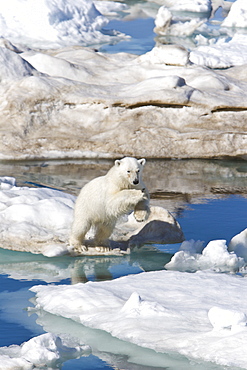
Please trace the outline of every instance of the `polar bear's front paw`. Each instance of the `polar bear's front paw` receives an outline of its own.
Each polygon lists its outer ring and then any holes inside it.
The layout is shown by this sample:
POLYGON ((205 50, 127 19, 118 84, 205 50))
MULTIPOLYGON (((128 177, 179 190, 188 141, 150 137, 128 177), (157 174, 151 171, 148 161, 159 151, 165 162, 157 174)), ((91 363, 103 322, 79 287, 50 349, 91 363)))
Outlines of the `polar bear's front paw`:
POLYGON ((132 192, 133 200, 135 199, 136 202, 139 202, 146 199, 146 197, 145 193, 141 190, 133 189, 132 192))

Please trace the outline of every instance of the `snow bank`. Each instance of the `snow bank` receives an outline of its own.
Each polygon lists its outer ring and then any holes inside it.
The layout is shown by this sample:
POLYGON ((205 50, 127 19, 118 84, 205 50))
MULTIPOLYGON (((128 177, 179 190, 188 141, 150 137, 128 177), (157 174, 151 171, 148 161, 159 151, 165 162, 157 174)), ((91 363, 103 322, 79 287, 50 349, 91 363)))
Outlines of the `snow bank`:
POLYGON ((15 245, 14 240, 21 240, 27 244, 37 244, 37 251, 34 246, 34 252, 41 252, 42 248, 41 241, 44 243, 56 239, 64 242, 67 237, 68 229, 72 221, 75 197, 56 190, 45 188, 30 188, 26 187, 20 188, 15 186, 15 180, 11 178, 0 178, 0 237, 4 247, 5 242, 13 243, 12 248, 19 248, 15 245))
POLYGON ((246 324, 247 304, 243 298, 247 293, 247 289, 244 278, 237 276, 204 272, 198 272, 194 274, 171 271, 161 271, 140 274, 120 278, 112 281, 87 283, 70 286, 35 286, 31 290, 36 293, 36 307, 37 311, 41 310, 39 320, 42 325, 50 326, 45 319, 44 311, 54 315, 74 320, 76 323, 103 330, 118 338, 162 353, 177 352, 185 356, 199 360, 211 361, 224 366, 247 368, 247 355, 246 351, 247 339, 247 329, 246 324))
MULTIPOLYGON (((101 30, 108 24, 108 19, 101 14, 93 2, 89 0, 73 0, 68 2, 63 0, 53 0, 55 1, 43 0, 38 1, 28 0, 23 1, 17 0, 11 0, 1 4, 0 25, 0 35, 18 44, 26 45, 30 47, 47 49, 52 48, 56 48, 68 45, 94 45, 112 42, 123 39, 124 35, 115 31, 109 32, 109 34, 101 30)), ((108 14, 117 11, 125 9, 125 5, 116 4, 110 2, 108 7, 104 2, 104 9, 108 14)))
POLYGON ((75 346, 69 338, 61 338, 49 333, 47 333, 33 338, 19 346, 17 345, 12 345, 9 347, 0 347, 0 369, 3 370, 20 369, 27 370, 32 369, 37 366, 37 368, 43 367, 56 367, 66 360, 79 357, 81 355, 90 353, 90 347, 83 345, 84 346, 79 345, 75 346))
MULTIPOLYGON (((4 177, 0 179, 0 241, 3 248, 43 254, 48 257, 53 257, 73 252, 67 242, 73 218, 73 210, 76 197, 57 190, 45 188, 37 188, 17 187, 13 178, 4 177)), ((182 230, 172 215, 167 211, 160 207, 151 207, 150 214, 147 220, 143 222, 138 222, 134 219, 133 214, 120 219, 116 228, 111 237, 111 249, 89 246, 87 251, 82 252, 87 255, 103 254, 107 255, 128 253, 131 245, 139 245, 146 242, 160 242, 169 243, 180 242, 184 239, 182 230)), ((93 235, 91 230, 85 238, 92 239, 93 235)))
POLYGON ((236 254, 228 251, 227 245, 225 240, 214 240, 209 242, 207 246, 203 250, 202 246, 202 242, 192 240, 183 242, 178 252, 176 252, 169 263, 164 266, 170 270, 186 271, 191 272, 201 270, 205 270, 210 269, 219 272, 236 272, 240 270, 245 266, 245 262, 241 255, 235 250, 236 254))

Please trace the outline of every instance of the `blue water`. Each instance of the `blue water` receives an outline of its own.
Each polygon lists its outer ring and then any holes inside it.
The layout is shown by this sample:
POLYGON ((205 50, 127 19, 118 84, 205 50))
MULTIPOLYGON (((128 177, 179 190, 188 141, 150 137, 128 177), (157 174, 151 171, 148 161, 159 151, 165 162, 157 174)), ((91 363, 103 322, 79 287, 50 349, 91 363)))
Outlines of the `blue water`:
POLYGON ((126 52, 135 54, 140 55, 151 50, 155 45, 155 41, 154 39, 156 35, 153 31, 154 25, 154 18, 145 18, 143 19, 136 19, 127 21, 113 20, 109 22, 106 29, 114 29, 131 36, 131 39, 123 41, 113 45, 105 45, 100 48, 100 51, 105 52, 111 53, 126 52))
POLYGON ((177 218, 183 230, 187 240, 192 239, 205 241, 206 245, 210 240, 219 239, 225 239, 228 243, 233 236, 246 228, 247 224, 247 199, 240 196, 232 195, 224 199, 217 199, 208 201, 204 204, 200 204, 188 205, 189 208, 179 217, 177 218))

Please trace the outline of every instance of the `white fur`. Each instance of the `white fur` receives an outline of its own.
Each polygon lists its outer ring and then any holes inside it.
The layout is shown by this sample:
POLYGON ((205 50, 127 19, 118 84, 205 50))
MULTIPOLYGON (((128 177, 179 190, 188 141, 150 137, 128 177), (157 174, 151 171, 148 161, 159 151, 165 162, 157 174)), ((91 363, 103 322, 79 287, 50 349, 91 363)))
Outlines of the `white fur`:
POLYGON ((86 234, 92 226, 95 231, 95 241, 96 245, 104 245, 106 241, 110 236, 113 230, 117 220, 120 216, 133 210, 138 204, 137 215, 137 220, 143 220, 146 216, 148 212, 148 202, 149 198, 147 190, 142 180, 142 170, 145 164, 145 159, 138 159, 130 157, 126 157, 120 160, 116 160, 114 165, 105 176, 98 177, 89 182, 82 188, 75 205, 74 218, 70 238, 70 244, 76 251, 80 251, 83 245, 86 234))

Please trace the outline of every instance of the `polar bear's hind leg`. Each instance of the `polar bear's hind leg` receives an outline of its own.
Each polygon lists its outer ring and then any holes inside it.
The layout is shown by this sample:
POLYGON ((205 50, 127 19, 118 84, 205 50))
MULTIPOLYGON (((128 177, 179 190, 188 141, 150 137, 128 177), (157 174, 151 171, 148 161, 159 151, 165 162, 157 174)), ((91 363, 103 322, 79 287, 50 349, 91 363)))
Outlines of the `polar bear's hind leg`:
POLYGON ((87 247, 84 245, 83 244, 85 237, 86 234, 89 230, 91 226, 88 222, 85 222, 82 218, 78 221, 78 219, 75 218, 73 223, 69 241, 70 246, 73 246, 74 249, 79 251, 82 250, 87 250, 87 247), (80 225, 78 225, 78 223, 79 221, 80 225))
POLYGON ((95 227, 95 245, 98 246, 109 246, 109 242, 108 240, 113 231, 115 224, 111 223, 110 224, 104 223, 100 224, 99 222, 95 227))

